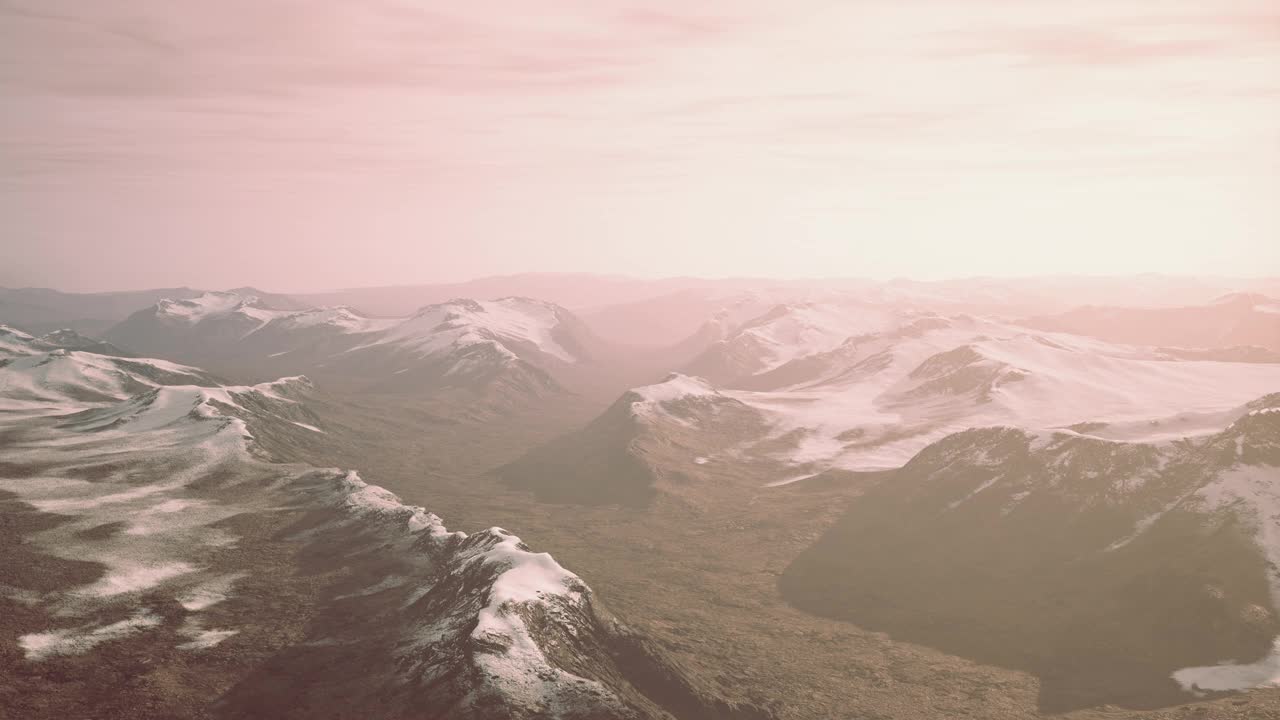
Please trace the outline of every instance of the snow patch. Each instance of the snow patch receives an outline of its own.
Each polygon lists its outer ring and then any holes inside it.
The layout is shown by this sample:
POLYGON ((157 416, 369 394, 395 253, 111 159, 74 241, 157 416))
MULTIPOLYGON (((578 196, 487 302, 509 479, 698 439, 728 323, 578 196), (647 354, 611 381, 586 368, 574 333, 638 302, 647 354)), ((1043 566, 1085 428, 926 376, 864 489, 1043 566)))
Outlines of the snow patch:
POLYGON ((139 565, 127 564, 111 572, 100 580, 81 591, 87 594, 99 597, 107 597, 144 590, 154 587, 169 579, 195 571, 196 567, 184 562, 170 562, 153 565, 139 565))
POLYGON ((442 535, 449 534, 439 517, 418 506, 404 505, 395 494, 379 486, 370 485, 363 481, 355 471, 348 471, 339 481, 343 504, 358 514, 370 514, 397 519, 403 517, 410 532, 418 532, 426 530, 432 535, 442 535))
POLYGON ((1211 691, 1232 691, 1280 686, 1280 637, 1276 637, 1270 654, 1257 662, 1243 665, 1226 662, 1218 665, 1184 668, 1173 673, 1172 678, 1186 691, 1196 693, 1211 691))
POLYGON ((630 408, 633 415, 639 418, 652 419, 659 417, 665 417, 686 426, 690 424, 687 420, 673 415, 667 405, 673 403, 692 399, 707 400, 726 399, 726 396, 715 389, 703 379, 672 372, 662 383, 632 389, 631 392, 640 398, 632 401, 630 408))
POLYGON ((199 612, 226 600, 229 596, 232 587, 237 580, 246 576, 242 573, 236 573, 219 577, 197 586, 177 597, 178 602, 187 610, 191 612, 199 612))
POLYGON ((19 636, 18 642, 27 660, 38 661, 57 656, 82 654, 105 642, 122 638, 161 624, 161 618, 149 611, 141 610, 127 619, 99 627, 85 626, 80 628, 56 630, 19 636))
POLYGON ((197 633, 192 641, 175 646, 179 649, 190 650, 201 650, 211 648, 219 644, 228 638, 238 634, 239 630, 227 630, 203 630, 197 633))
POLYGON ((515 353, 507 343, 529 345, 540 352, 567 363, 576 363, 579 359, 557 341, 555 335, 561 323, 560 310, 553 305, 523 298, 506 298, 492 301, 456 300, 424 308, 412 317, 388 329, 383 335, 357 349, 389 344, 404 347, 423 357, 433 356, 480 344, 493 343, 503 352, 514 357, 515 353))
MULTIPOLYGON (((1214 482, 1195 493, 1208 510, 1216 510, 1230 508, 1243 509, 1253 523, 1256 540, 1266 557, 1271 568, 1271 592, 1273 604, 1280 605, 1280 576, 1274 568, 1280 567, 1280 468, 1269 466, 1238 466, 1222 473, 1214 482)), ((1187 691, 1236 690, 1277 686, 1280 682, 1280 637, 1277 637, 1268 656, 1254 663, 1240 664, 1228 661, 1216 665, 1180 669, 1171 675, 1187 691)))
POLYGON ((778 391, 721 390, 721 394, 758 410, 773 427, 766 440, 773 449, 784 438, 791 447, 774 453, 776 458, 810 474, 828 468, 861 471, 898 468, 931 442, 968 427, 1014 426, 1032 433, 1071 433, 1065 427, 1089 422, 1097 429, 1079 433, 1114 441, 1155 442, 1200 436, 1222 430, 1240 415, 1239 406, 1280 387, 1280 365, 1162 359, 1155 350, 1054 333, 1033 333, 1009 323, 973 318, 953 318, 948 322, 900 337, 892 332, 837 351, 823 361, 824 378, 778 391), (911 374, 925 362, 967 346, 977 361, 950 368, 922 394, 922 379, 911 374), (982 382, 985 372, 1004 367, 1017 374, 991 372, 989 382, 982 382))

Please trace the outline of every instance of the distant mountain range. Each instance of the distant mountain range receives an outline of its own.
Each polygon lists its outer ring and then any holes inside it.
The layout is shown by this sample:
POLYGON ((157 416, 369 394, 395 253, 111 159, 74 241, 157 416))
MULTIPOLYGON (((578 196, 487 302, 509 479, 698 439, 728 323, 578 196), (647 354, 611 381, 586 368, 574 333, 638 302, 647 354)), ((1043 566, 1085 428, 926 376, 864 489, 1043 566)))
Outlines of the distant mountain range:
POLYGON ((562 379, 605 358, 609 351, 573 314, 561 307, 533 299, 511 297, 492 301, 454 300, 421 308, 408 318, 370 318, 344 306, 298 310, 277 308, 254 296, 219 292, 182 300, 167 299, 135 313, 104 333, 111 341, 146 354, 176 358, 202 365, 269 375, 306 373, 320 377, 341 377, 375 391, 426 391, 442 389, 468 389, 479 393, 533 396, 563 391, 562 379))
MULTIPOLYGON (((690 336, 729 304, 754 302, 767 307, 786 302, 828 301, 837 294, 862 301, 937 311, 1026 317, 1058 314, 1086 305, 1105 307, 1170 307, 1204 305, 1225 294, 1241 293, 1280 297, 1280 279, 1199 278, 1153 275, 1104 277, 1060 276, 1022 278, 973 278, 933 281, 899 279, 885 282, 856 279, 781 280, 762 278, 671 278, 649 279, 574 273, 529 273, 450 283, 346 289, 322 292, 280 294, 249 287, 233 288, 224 291, 257 297, 275 309, 347 306, 368 317, 406 317, 424 306, 461 298, 533 297, 568 308, 583 318, 599 336, 615 343, 649 347, 671 346, 690 336)), ((0 288, 0 320, 36 335, 65 327, 96 336, 133 313, 164 299, 182 300, 197 297, 207 290, 183 287, 121 292, 69 293, 43 288, 0 288)))
POLYGON ((1235 293, 1222 296, 1208 304, 1196 306, 1141 308, 1087 305, 1064 313, 1027 319, 1022 324, 1032 327, 1095 337, 1116 342, 1189 348, 1261 348, 1280 354, 1280 300, 1257 293, 1235 293))
MULTIPOLYGON (((372 466, 399 478, 401 490, 450 488, 460 508, 536 513, 535 536, 592 561, 576 523, 625 523, 646 574, 653 564, 650 528, 674 528, 706 554, 689 567, 719 566, 745 534, 785 549, 746 569, 814 622, 826 617, 1037 678, 1042 714, 1101 707, 1160 708, 1228 693, 1275 685, 1280 629, 1280 302, 1266 280, 1222 294, 1219 282, 1160 278, 855 282, 648 281, 582 276, 516 276, 469 283, 474 295, 441 297, 392 315, 369 312, 444 291, 439 287, 376 289, 316 297, 261 294, 251 289, 73 296, 34 290, 0 292, 0 381, 0 631, 15 639, 0 668, 17 682, 20 712, 54 718, 69 676, 87 693, 118 685, 118 669, 198 688, 214 717, 353 715, 375 705, 389 718, 429 705, 440 718, 769 718, 756 699, 728 703, 708 667, 689 668, 608 611, 580 578, 497 527, 466 535, 331 464, 372 466), (551 283, 575 308, 543 298, 486 291, 551 283)), ((143 684, 111 695, 117 717, 139 702, 182 702, 143 684)), ((714 593, 716 607, 765 608, 767 599, 714 593)))
POLYGON ((1202 435, 1217 428, 1223 413, 1280 387, 1280 363, 1184 357, 1165 349, 1115 344, 972 317, 803 305, 779 306, 746 323, 691 362, 686 370, 724 378, 721 385, 704 378, 686 378, 632 390, 583 430, 537 451, 501 472, 509 480, 564 497, 570 486, 581 489, 574 501, 596 502, 625 475, 650 488, 662 473, 687 468, 694 456, 741 464, 768 464, 780 474, 774 480, 781 485, 830 471, 863 472, 898 468, 929 444, 965 428, 1000 425, 1036 432, 1075 428, 1085 435, 1114 440, 1168 440, 1202 435), (642 473, 606 473, 603 467, 645 467, 642 473), (642 422, 630 420, 636 407, 651 408, 642 422), (671 436, 644 450, 655 431, 671 436))

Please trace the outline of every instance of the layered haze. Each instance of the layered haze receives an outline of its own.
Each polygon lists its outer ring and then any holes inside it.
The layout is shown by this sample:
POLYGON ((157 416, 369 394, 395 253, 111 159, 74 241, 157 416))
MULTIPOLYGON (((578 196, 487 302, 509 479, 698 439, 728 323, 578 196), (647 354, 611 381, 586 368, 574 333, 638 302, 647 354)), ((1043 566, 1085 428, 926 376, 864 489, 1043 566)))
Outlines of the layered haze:
POLYGON ((7 218, 0 286, 43 285, 77 290, 258 285, 292 291, 447 280, 530 270, 570 270, 643 275, 945 277, 972 275, 1169 273, 1272 274, 1280 267, 1276 123, 1280 120, 1280 14, 1264 0, 1074 2, 710 2, 701 4, 557 1, 531 14, 502 3, 247 1, 200 5, 149 1, 14 0, 0 5, 0 212, 7 218))

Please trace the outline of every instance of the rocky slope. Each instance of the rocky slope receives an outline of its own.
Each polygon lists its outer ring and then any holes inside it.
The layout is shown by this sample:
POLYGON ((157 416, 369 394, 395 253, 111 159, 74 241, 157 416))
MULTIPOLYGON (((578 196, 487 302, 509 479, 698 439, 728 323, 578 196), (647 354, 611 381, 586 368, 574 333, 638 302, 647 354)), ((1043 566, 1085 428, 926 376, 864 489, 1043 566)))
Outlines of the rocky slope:
POLYGON ((497 474, 511 485, 530 489, 549 501, 588 504, 618 504, 636 507, 648 505, 659 495, 680 496, 681 487, 697 480, 710 456, 729 450, 744 437, 754 437, 763 430, 762 417, 748 406, 720 392, 701 379, 674 373, 661 383, 629 390, 601 415, 585 427, 530 451, 523 458, 497 469, 497 474))
POLYGON ((165 301, 135 314, 107 333, 114 342, 143 352, 214 367, 235 375, 306 373, 318 377, 332 377, 370 391, 425 392, 460 389, 491 396, 537 396, 561 391, 563 380, 582 372, 589 374, 601 352, 601 345, 571 313, 555 305, 525 298, 506 298, 494 301, 454 300, 424 307, 408 318, 381 319, 364 317, 347 306, 290 310, 274 309, 254 297, 230 293, 209 293, 186 301, 165 301))
POLYGON ((707 335, 709 329, 718 329, 723 336, 690 362, 684 371, 706 378, 718 386, 735 387, 752 377, 772 370, 800 358, 834 349, 849 338, 887 328, 896 314, 882 308, 853 302, 792 302, 775 305, 750 317, 735 317, 733 310, 752 307, 748 297, 718 313, 702 334, 707 335))
POLYGON ((37 337, 12 327, 0 324, 0 358, 19 356, 60 349, 92 352, 96 354, 120 357, 130 357, 130 353, 108 342, 88 337, 68 328, 56 330, 37 337))
POLYGON ((165 299, 132 315, 105 333, 108 340, 141 353, 196 363, 270 360, 286 353, 299 353, 310 360, 316 352, 345 350, 356 342, 352 337, 386 327, 387 323, 360 317, 345 308, 283 309, 267 303, 256 296, 234 292, 208 292, 193 298, 179 300, 165 299))
POLYGON ((0 319, 19 326, 28 332, 39 334, 63 328, 71 328, 79 332, 94 334, 99 333, 126 318, 132 313, 149 306, 164 298, 176 298, 183 299, 200 295, 200 291, 187 288, 170 288, 125 292, 87 293, 68 293, 46 288, 0 288, 0 319))
POLYGON ((382 376, 379 386, 390 388, 451 386, 490 386, 498 382, 514 390, 537 394, 556 391, 561 387, 556 377, 565 377, 569 370, 592 363, 595 341, 572 313, 552 304, 525 298, 506 298, 494 301, 456 300, 423 308, 413 315, 330 361, 326 366, 382 376))
POLYGON ((1042 678, 1041 709, 1052 713, 1107 703, 1139 709, 1184 703, 1194 695, 1272 685, 1277 679, 1273 642, 1280 633, 1280 592, 1277 491, 1280 486, 1280 395, 1270 395, 1224 416, 1218 432, 1197 438, 1152 442, 1123 442, 1092 435, 1100 426, 1040 434, 1007 427, 967 430, 935 442, 850 506, 845 516, 787 569, 780 582, 784 596, 801 608, 986 662, 1027 670, 1042 678))
POLYGON ((301 377, 253 386, 172 384, 205 377, 147 374, 159 361, 136 361, 144 372, 116 367, 123 379, 89 399, 63 389, 93 382, 105 358, 71 352, 79 383, 41 385, 46 395, 34 400, 25 392, 32 375, 0 367, 0 449, 0 673, 10 679, 0 691, 0 705, 26 719, 76 716, 91 708, 99 718, 181 717, 572 718, 765 717, 753 708, 729 706, 691 684, 653 645, 611 616, 582 580, 498 527, 471 534, 447 531, 437 517, 361 480, 355 473, 276 461, 274 447, 298 447, 326 430, 307 406, 312 387, 301 377))
MULTIPOLYGON (((111 402, 164 385, 186 384, 210 387, 220 385, 220 380, 200 369, 160 360, 115 356, 55 347, 49 335, 36 338, 0 325, 0 413, 39 415, 64 413, 81 409, 84 403, 111 402)), ((67 335, 56 336, 66 341, 67 335)))

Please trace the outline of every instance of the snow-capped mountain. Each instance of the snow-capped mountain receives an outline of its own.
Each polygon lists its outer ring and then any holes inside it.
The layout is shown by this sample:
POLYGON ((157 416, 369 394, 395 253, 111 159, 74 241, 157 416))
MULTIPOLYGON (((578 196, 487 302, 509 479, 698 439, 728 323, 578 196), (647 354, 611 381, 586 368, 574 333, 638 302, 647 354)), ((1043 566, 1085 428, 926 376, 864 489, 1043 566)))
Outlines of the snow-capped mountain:
MULTIPOLYGON (((946 317, 922 313, 876 316, 859 313, 858 318, 813 342, 776 343, 784 348, 772 356, 790 358, 736 382, 736 389, 707 384, 705 391, 745 409, 757 421, 733 425, 734 444, 714 451, 729 430, 716 417, 692 415, 666 425, 679 426, 690 454, 729 462, 753 473, 766 465, 779 469, 771 482, 781 485, 832 470, 860 472, 899 468, 927 445, 963 428, 1004 425, 1035 432, 1087 425, 1094 436, 1107 439, 1156 440, 1196 436, 1215 431, 1222 414, 1255 397, 1280 387, 1280 363, 1183 360, 1164 350, 1108 343, 1084 337, 1036 331, 997 321, 964 316, 946 317), (860 321, 868 332, 837 340, 844 330, 856 329, 860 321)), ((529 455, 541 459, 533 466, 519 466, 528 478, 557 476, 561 483, 582 475, 563 459, 606 451, 581 449, 571 454, 562 442, 529 455)), ((566 444, 620 446, 633 441, 594 431, 566 444)), ((617 405, 597 421, 614 426, 617 405)), ((750 335, 752 348, 773 347, 750 335)), ((686 466, 691 457, 672 461, 674 467, 686 466)), ((775 314, 791 321, 789 310, 775 314)), ((626 395, 618 404, 631 407, 626 395)))
POLYGON ((484 386, 495 384, 537 395, 560 389, 558 378, 593 361, 598 344, 583 325, 568 311, 552 304, 531 299, 515 297, 489 301, 459 299, 426 307, 329 361, 325 366, 370 375, 381 375, 383 387, 484 386))
POLYGON ((45 415, 69 412, 84 403, 114 401, 164 385, 182 384, 212 387, 220 384, 219 380, 200 369, 161 360, 114 356, 60 348, 51 349, 47 337, 37 338, 0 326, 0 413, 35 414, 45 415))
POLYGON ((60 349, 85 351, 103 355, 122 357, 129 357, 130 353, 108 342, 84 336, 71 329, 61 329, 36 337, 15 328, 0 324, 0 359, 60 349))
POLYGON ((170 288, 123 292, 85 293, 68 293, 46 288, 0 288, 0 321, 14 324, 37 335, 62 328, 71 328, 79 332, 97 334, 126 318, 132 313, 149 306, 166 297, 183 299, 200 295, 200 291, 187 288, 170 288))
POLYGON ((946 318, 925 315, 890 330, 852 338, 834 350, 801 357, 752 380, 763 391, 728 391, 735 397, 773 418, 773 438, 791 437, 796 440, 784 453, 798 468, 876 470, 898 467, 931 441, 964 428, 997 424, 1038 431, 1088 423, 1108 423, 1110 434, 1123 433, 1132 438, 1198 434, 1202 417, 1219 413, 1280 386, 1280 364, 1175 360, 1157 350, 1120 345, 1067 335, 1029 331, 1017 326, 965 316, 946 318))
POLYGON ((491 345, 512 356, 520 356, 521 352, 542 354, 568 364, 579 362, 585 352, 565 325, 571 320, 568 312, 554 305, 526 298, 512 298, 493 301, 481 301, 457 299, 442 304, 427 306, 408 319, 389 329, 365 347, 392 345, 423 357, 447 353, 454 349, 480 345, 491 345))
MULTIPOLYGON (((0 671, 9 681, 5 708, 23 717, 54 717, 92 704, 100 716, 169 717, 190 714, 193 702, 211 717, 417 717, 496 718, 766 718, 766 713, 709 699, 645 640, 608 613, 581 579, 499 527, 470 534, 447 531, 440 519, 345 471, 277 461, 268 442, 324 434, 323 421, 305 408, 312 387, 300 377, 252 386, 197 385, 162 361, 127 360, 175 374, 149 378, 140 393, 122 381, 87 398, 16 363, 45 356, 31 354, 0 369, 0 436, 5 461, 0 485, 24 521, 5 524, 24 538, 6 560, 0 592, 6 634, 15 644, 0 654, 0 671), (44 399, 13 401, 8 391, 37 383, 44 399), (180 694, 168 691, 174 674, 194 678, 180 694), (74 687, 47 681, 73 674, 74 687), (120 672, 133 678, 121 693, 120 672)), ((56 350, 52 357, 74 358, 83 374, 122 359, 56 350)))
POLYGON ((162 300, 154 306, 137 312, 107 332, 108 340, 142 353, 166 356, 190 362, 233 362, 271 358, 288 353, 300 353, 310 360, 319 351, 341 351, 356 343, 355 336, 384 329, 392 322, 361 317, 347 308, 279 309, 269 306, 255 296, 229 292, 209 292, 194 298, 182 300, 162 300))
POLYGON ((706 378, 719 386, 733 387, 756 375, 767 372, 800 358, 834 349, 849 338, 883 330, 893 322, 894 314, 878 307, 849 303, 789 303, 775 306, 763 314, 742 321, 729 312, 718 316, 714 326, 722 329, 724 337, 710 346, 686 366, 686 372, 706 378))
POLYGON ((1022 322, 1027 326, 1095 337, 1115 342, 1188 348, 1263 348, 1280 353, 1280 300, 1256 293, 1233 293, 1221 297, 1209 304, 1192 306, 1149 308, 1107 306, 1085 306, 1060 314, 1032 318, 1022 322))
POLYGON ((191 300, 167 301, 135 314, 108 333, 118 343, 145 352, 235 371, 245 368, 276 373, 304 372, 319 376, 334 374, 357 379, 374 390, 417 390, 451 387, 490 391, 491 384, 526 393, 541 394, 559 389, 558 375, 591 363, 598 351, 598 343, 573 315, 559 306, 525 298, 505 298, 493 301, 457 300, 425 307, 409 318, 381 319, 365 317, 348 307, 276 310, 255 299, 233 293, 209 293, 191 300))
POLYGON ((583 428, 537 448, 497 471, 498 475, 514 486, 526 488, 551 501, 591 504, 649 505, 660 493, 668 498, 681 496, 681 489, 692 477, 702 474, 708 456, 726 452, 741 442, 741 437, 757 437, 766 429, 761 415, 749 406, 717 390, 701 379, 673 373, 664 382, 627 391, 607 411, 583 428))
POLYGON ((1194 438, 1136 442, 1101 438, 1089 427, 1036 434, 1009 427, 965 430, 927 446, 898 471, 854 501, 843 518, 788 569, 780 581, 784 594, 799 607, 993 664, 1026 669, 1042 678, 1041 709, 1051 713, 1104 703, 1146 708, 1186 701, 1190 695, 1275 685, 1280 664, 1275 646, 1280 630, 1280 524, 1280 394, 1273 394, 1219 416, 1214 432, 1194 438))

